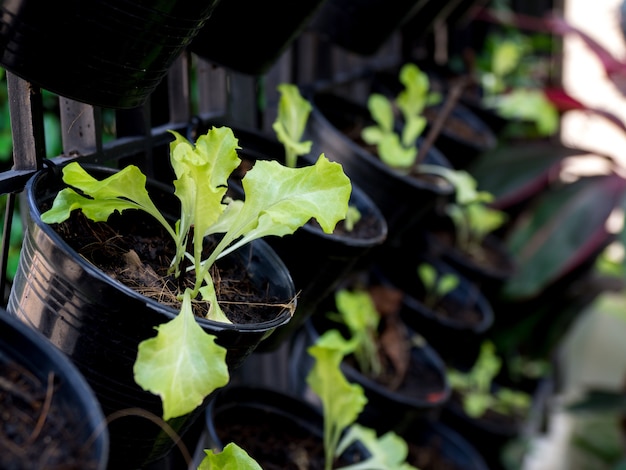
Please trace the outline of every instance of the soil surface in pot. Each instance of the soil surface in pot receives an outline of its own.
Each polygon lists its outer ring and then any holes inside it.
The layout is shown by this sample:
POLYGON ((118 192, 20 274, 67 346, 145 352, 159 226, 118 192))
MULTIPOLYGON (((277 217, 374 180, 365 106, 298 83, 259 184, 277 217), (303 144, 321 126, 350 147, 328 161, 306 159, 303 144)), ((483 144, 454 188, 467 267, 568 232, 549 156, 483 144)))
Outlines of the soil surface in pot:
MULTIPOLYGON (((257 461, 264 470, 323 470, 325 461, 323 440, 321 436, 283 417, 272 415, 270 419, 262 414, 252 412, 247 415, 246 421, 233 424, 216 422, 216 431, 223 443, 235 442, 257 461)), ((336 460, 333 468, 339 468, 359 461, 362 457, 356 453, 336 460)))
POLYGON ((79 418, 69 409, 65 408, 54 398, 55 390, 55 378, 52 374, 46 384, 19 364, 0 355, 0 468, 7 470, 24 470, 45 469, 82 470, 97 469, 99 464, 91 459, 88 443, 84 442, 81 435, 74 432, 79 425, 79 418))
POLYGON ((457 462, 446 456, 445 445, 439 437, 434 437, 422 446, 411 442, 407 442, 409 448, 408 452, 407 462, 421 470, 467 470, 465 466, 460 466, 457 462))
POLYGON ((433 256, 442 256, 446 254, 460 258, 464 258, 469 265, 473 265, 486 272, 491 273, 505 279, 513 273, 515 266, 512 258, 503 244, 500 244, 499 239, 486 237, 482 242, 479 249, 471 251, 462 249, 456 245, 455 236, 451 231, 443 229, 428 231, 436 242, 431 247, 433 256))
MULTIPOLYGON (((492 409, 487 409, 482 416, 475 418, 466 415, 469 420, 476 420, 482 426, 492 429, 496 429, 503 430, 503 434, 514 434, 516 430, 520 428, 526 418, 526 417, 520 414, 513 414, 509 415, 501 413, 492 409)), ((457 410, 464 413, 463 411, 463 403, 461 394, 453 390, 450 400, 449 406, 453 406, 457 410)))
MULTIPOLYGON (((73 211, 69 219, 53 227, 67 243, 82 256, 107 274, 143 295, 180 311, 180 304, 176 294, 183 291, 185 286, 193 287, 193 276, 182 276, 177 280, 167 272, 175 251, 174 243, 165 230, 146 213, 128 209, 123 214, 113 213, 107 222, 94 222, 88 219, 79 211, 73 211)), ((248 271, 238 263, 229 262, 227 257, 214 264, 211 272, 220 305, 226 316, 235 324, 260 323, 276 317, 291 299, 276 299, 265 296, 248 276, 248 271)), ((210 304, 198 299, 193 302, 194 314, 205 318, 210 304)), ((205 256, 217 240, 206 239, 205 256)))
MULTIPOLYGON (((454 136, 461 141, 471 143, 476 149, 490 149, 494 144, 492 133, 482 132, 469 124, 464 120, 451 112, 445 119, 444 129, 447 134, 454 136)), ((423 114, 431 126, 436 120, 438 115, 441 111, 441 107, 426 107, 423 114)))
MULTIPOLYGON (((378 376, 369 378, 390 390, 410 396, 417 400, 430 401, 438 401, 444 387, 441 376, 427 362, 411 360, 412 339, 406 326, 399 316, 402 294, 400 290, 378 285, 368 287, 378 311, 381 315, 381 321, 379 333, 379 352, 384 371, 378 376)), ((360 370, 354 356, 347 356, 344 361, 356 370, 360 370)))

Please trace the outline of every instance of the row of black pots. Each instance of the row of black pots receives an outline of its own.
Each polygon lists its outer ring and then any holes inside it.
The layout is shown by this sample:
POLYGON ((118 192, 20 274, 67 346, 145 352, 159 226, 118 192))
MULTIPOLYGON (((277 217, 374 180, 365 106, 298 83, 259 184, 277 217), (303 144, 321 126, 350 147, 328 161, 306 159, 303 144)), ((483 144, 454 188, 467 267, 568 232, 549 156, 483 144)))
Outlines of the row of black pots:
MULTIPOLYGON (((153 335, 155 327, 177 314, 174 310, 149 300, 109 277, 84 259, 50 226, 41 221, 40 214, 63 186, 58 169, 50 168, 40 172, 28 182, 25 193, 28 199, 27 231, 22 256, 9 301, 8 311, 44 334, 73 361, 92 387, 106 415, 117 415, 130 408, 139 408, 159 417, 162 413, 160 399, 136 386, 134 381, 132 367, 139 342, 153 335)), ((369 196, 375 188, 367 177, 357 178, 355 173, 360 166, 348 160, 348 155, 365 156, 372 168, 369 178, 385 173, 366 152, 354 149, 356 145, 344 137, 338 137, 344 147, 314 147, 311 155, 343 156, 347 174, 354 182, 352 200, 366 214, 370 213, 378 220, 374 236, 358 242, 350 241, 334 234, 328 237, 317 228, 305 226, 292 236, 253 244, 226 259, 245 270, 254 271, 260 289, 287 301, 301 291, 295 318, 287 307, 275 317, 262 323, 247 325, 229 325, 203 320, 198 321, 206 331, 217 336, 217 342, 228 349, 227 360, 231 370, 237 369, 255 351, 271 350, 294 336, 295 331, 309 332, 322 303, 355 268, 369 268, 374 259, 393 253, 392 248, 399 248, 406 233, 390 202, 383 218, 369 196), (387 244, 386 214, 395 224, 395 242, 370 258, 370 251, 387 244), (360 188, 359 181, 370 184, 365 191, 360 188), (354 154, 343 153, 344 148, 350 149, 354 154), (311 245, 321 243, 321 251, 311 245), (342 251, 348 245, 351 252, 342 251)), ((144 417, 130 414, 110 422, 111 451, 109 461, 110 468, 132 468, 154 462, 168 455, 176 442, 159 427, 144 417)), ((465 354, 463 350, 446 348, 460 344, 441 341, 444 322, 432 318, 431 312, 403 314, 427 340, 413 354, 416 360, 428 363, 439 377, 439 389, 417 402, 408 401, 414 413, 437 411, 450 395, 438 347, 451 363, 465 354), (431 337, 437 348, 428 345, 431 337)), ((238 130, 243 159, 282 158, 282 148, 278 142, 255 133, 238 130)), ((395 427, 414 414, 406 412, 407 399, 394 400, 400 407, 391 414, 390 407, 383 413, 374 410, 387 399, 378 391, 370 395, 370 410, 362 416, 365 421, 372 424, 384 417, 388 423, 382 427, 395 427)), ((168 423, 178 434, 184 434, 212 400, 208 396, 203 406, 188 415, 168 423)), ((460 333, 468 347, 477 345, 490 320, 489 308, 484 308, 482 320, 474 331, 460 333)), ((157 192, 159 202, 166 207, 173 203, 172 188, 152 181, 151 191, 157 192)), ((432 212, 446 196, 434 191, 434 197, 417 184, 418 195, 435 199, 427 204, 432 212)), ((407 270, 415 266, 420 247, 414 247, 409 256, 405 256, 407 270)), ((411 231, 417 231, 430 214, 421 210, 411 231)), ((397 175, 387 172, 389 191, 399 186, 397 175)), ((125 234, 127 217, 117 217, 116 230, 125 234)), ((312 121, 313 126, 320 125, 322 117, 315 110, 312 121)), ((407 295, 403 306, 406 312, 415 308, 407 295)), ((98 177, 111 174, 111 169, 96 169, 98 177)), ((313 140, 317 144, 323 141, 324 134, 316 135, 313 140)), ((131 216, 133 225, 146 224, 131 216)), ((414 189, 414 184, 403 182, 404 186, 414 189)), ((481 306, 479 295, 472 294, 481 306)))
MULTIPOLYGON (((159 417, 163 414, 160 398, 140 388, 134 381, 133 367, 139 343, 155 335, 155 327, 175 317, 178 312, 173 308, 148 298, 115 279, 77 253, 78 248, 70 245, 53 226, 42 222, 41 214, 64 185, 57 170, 53 168, 37 173, 28 183, 25 190, 28 200, 27 225, 18 271, 15 277, 7 308, 8 312, 45 336, 76 365, 94 391, 106 416, 122 415, 109 424, 110 442, 109 468, 136 468, 165 457, 177 442, 163 428, 145 417, 145 413, 159 417), (131 409, 142 409, 142 413, 133 413, 131 409)), ((203 319, 198 321, 204 331, 217 337, 216 342, 227 349, 226 361, 231 371, 237 369, 250 354, 271 332, 291 319, 290 301, 295 297, 295 288, 286 266, 265 242, 259 239, 217 265, 222 269, 234 266, 237 271, 253 273, 251 277, 260 292, 282 301, 283 307, 276 312, 265 312, 266 318, 258 323, 244 324, 229 324, 203 319)), ((138 229, 146 236, 150 233, 150 223, 135 215, 125 213, 109 221, 122 236, 138 229)), ((202 406, 187 415, 169 420, 167 424, 179 435, 183 435, 202 413, 202 406)), ((172 188, 151 180, 149 187, 152 197, 165 207, 172 203, 172 188)), ((112 174, 113 169, 96 167, 91 169, 97 178, 112 174)))
MULTIPOLYGON (((107 416, 118 414, 129 408, 140 408, 158 416, 162 411, 158 398, 140 389, 133 381, 132 366, 138 343, 152 334, 154 327, 175 315, 174 311, 147 299, 110 278, 79 256, 53 228, 41 221, 40 214, 63 185, 58 169, 52 168, 40 172, 30 180, 26 188, 29 205, 27 232, 19 271, 15 279, 8 306, 8 311, 44 334, 76 364, 94 390, 107 416)), ((144 417, 130 414, 112 422, 109 426, 111 441, 110 465, 120 468, 130 468, 157 460, 167 455, 176 443, 159 428, 144 417)), ((205 330, 217 335, 219 343, 227 347, 229 365, 235 370, 274 331, 289 324, 290 314, 285 310, 279 317, 262 324, 241 326, 217 324, 206 320, 199 321, 205 330)), ((285 265, 269 246, 256 242, 235 261, 249 269, 255 269, 265 284, 279 297, 288 299, 295 295, 295 289, 285 265), (246 260, 252 261, 252 266, 246 264, 246 260)), ((203 411, 201 406, 194 413, 167 423, 182 435, 203 411)), ((446 385, 440 359, 433 349, 426 346, 416 351, 417 356, 439 365, 440 384, 446 385)), ((163 205, 172 203, 171 188, 153 181, 152 191, 160 190, 158 198, 163 205)), ((309 292, 311 303, 316 304, 333 289, 341 276, 326 280, 317 299, 309 292)), ((445 387, 423 402, 422 408, 430 408, 432 404, 444 400, 447 395, 445 387)), ((369 242, 356 251, 354 259, 342 259, 339 264, 352 265, 360 255, 365 255, 371 247, 369 242)), ((94 168, 100 178, 115 170, 94 168)), ((125 218, 121 216, 117 222, 120 233, 124 232, 125 218)), ((243 147, 251 146, 251 135, 242 138, 243 147)), ((284 254, 286 260, 296 261, 295 255, 284 254)), ((276 244, 277 250, 286 249, 288 245, 276 244)), ((378 234, 377 244, 385 239, 378 234)), ((271 154, 278 150, 274 142, 271 154)), ((384 233, 384 223, 378 228, 384 233)), ((363 195, 357 189, 355 196, 363 195)), ((378 400, 372 396, 372 405, 378 400)), ((319 255, 316 262, 323 262, 319 255)), ((376 420, 374 412, 371 422, 376 420)), ((342 271, 345 276, 350 270, 342 271)))
MULTIPOLYGON (((242 73, 260 75, 267 71, 311 22, 312 28, 339 45, 366 55, 372 54, 420 8, 425 1, 405 0, 392 5, 380 0, 357 2, 350 0, 309 0, 296 3, 283 0, 211 0, 199 1, 179 0, 134 2, 126 0, 100 0, 79 5, 67 0, 47 6, 33 0, 20 0, 2 5, 0 21, 0 64, 13 73, 59 95, 94 105, 112 108, 130 108, 142 105, 166 76, 171 64, 187 49, 217 64, 242 73), (245 38, 237 40, 235 36, 245 34, 245 38)), ((431 19, 446 5, 438 5, 431 19)))

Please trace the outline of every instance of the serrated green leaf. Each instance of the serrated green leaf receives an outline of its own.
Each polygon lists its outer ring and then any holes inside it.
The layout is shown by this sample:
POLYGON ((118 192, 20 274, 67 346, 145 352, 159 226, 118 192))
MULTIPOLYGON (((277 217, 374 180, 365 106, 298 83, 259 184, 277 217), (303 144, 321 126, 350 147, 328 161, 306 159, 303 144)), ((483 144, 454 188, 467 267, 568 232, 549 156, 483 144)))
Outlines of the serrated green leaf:
POLYGON ((186 290, 183 300, 181 311, 175 318, 157 327, 157 335, 140 343, 134 369, 135 381, 145 390, 160 396, 163 403, 163 420, 185 415, 200 405, 206 396, 229 382, 229 375, 225 360, 227 350, 215 343, 215 337, 204 332, 195 319, 192 310, 189 290, 186 290))
POLYGON ((270 235, 281 236, 293 233, 310 219, 315 218, 325 233, 332 233, 338 221, 344 219, 347 213, 352 186, 340 163, 330 162, 322 153, 315 164, 299 168, 287 168, 276 161, 258 160, 252 169, 248 171, 242 181, 246 197, 242 207, 232 225, 209 260, 209 264, 213 262, 216 255, 222 256, 255 239, 270 235))
POLYGON ((262 470, 262 467, 243 449, 234 443, 228 443, 221 452, 215 452, 210 449, 204 449, 205 456, 198 467, 198 470, 262 470))
POLYGON ((337 455, 341 455, 352 443, 359 442, 365 446, 371 455, 360 462, 341 467, 342 470, 417 470, 416 467, 406 463, 409 451, 408 445, 404 439, 393 431, 389 431, 378 438, 375 430, 356 424, 349 428, 347 432, 342 439, 337 451, 337 455))

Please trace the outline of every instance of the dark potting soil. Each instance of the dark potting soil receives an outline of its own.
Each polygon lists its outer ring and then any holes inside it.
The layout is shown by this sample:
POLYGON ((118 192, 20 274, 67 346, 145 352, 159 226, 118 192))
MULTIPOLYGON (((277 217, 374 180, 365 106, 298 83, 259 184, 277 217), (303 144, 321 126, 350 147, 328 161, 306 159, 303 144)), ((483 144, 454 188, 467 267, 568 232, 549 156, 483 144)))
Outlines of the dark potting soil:
MULTIPOLYGON (((234 442, 246 451, 249 455, 255 459, 264 470, 323 470, 325 461, 323 441, 322 437, 284 417, 273 414, 268 416, 259 410, 254 411, 250 410, 246 415, 243 422, 239 418, 237 423, 216 422, 216 431, 224 445, 230 442, 234 442)), ((335 461, 335 468, 339 468, 348 464, 358 462, 362 457, 356 452, 351 455, 340 458, 335 461)))
POLYGON ((466 470, 466 467, 461 466, 450 458, 446 456, 446 452, 440 439, 435 438, 430 440, 424 445, 419 445, 414 443, 408 442, 409 452, 407 459, 408 463, 422 470, 466 470))
POLYGON ((458 302, 446 298, 442 298, 435 306, 436 307, 432 309, 439 318, 445 318, 458 324, 473 326, 478 324, 483 320, 484 316, 477 309, 473 308, 468 300, 467 304, 458 302))
MULTIPOLYGON (((383 369, 380 375, 368 377, 391 391, 403 394, 427 402, 438 402, 441 398, 441 394, 445 387, 444 380, 440 374, 426 361, 413 360, 410 350, 416 338, 412 338, 408 329, 399 316, 400 303, 402 293, 395 289, 390 289, 385 286, 370 286, 370 292, 381 318, 379 326, 378 348, 379 356, 383 369)), ((359 370, 358 363, 351 354, 345 358, 346 363, 355 369, 359 370)))
MULTIPOLYGON (((187 275, 177 279, 167 272, 176 249, 170 235, 148 214, 135 210, 127 210, 121 215, 117 213, 111 215, 107 222, 94 222, 86 218, 81 211, 73 211, 69 219, 54 228, 70 246, 86 259, 110 276, 145 296, 178 310, 181 306, 176 294, 193 285, 193 276, 187 275)), ((259 323, 275 318, 291 299, 270 298, 253 283, 246 268, 239 263, 228 261, 227 257, 213 265, 211 272, 220 306, 229 320, 236 324, 259 323)), ((193 302, 194 314, 205 318, 210 304, 198 299, 193 302)), ((208 238, 205 247, 206 254, 216 244, 216 240, 208 238)))
POLYGON ((79 426, 79 419, 69 407, 63 407, 55 397, 55 377, 51 374, 48 383, 44 383, 17 363, 5 357, 0 356, 0 468, 4 470, 32 470, 36 469, 57 470, 84 470, 95 469, 99 466, 88 453, 88 444, 76 430, 79 426))

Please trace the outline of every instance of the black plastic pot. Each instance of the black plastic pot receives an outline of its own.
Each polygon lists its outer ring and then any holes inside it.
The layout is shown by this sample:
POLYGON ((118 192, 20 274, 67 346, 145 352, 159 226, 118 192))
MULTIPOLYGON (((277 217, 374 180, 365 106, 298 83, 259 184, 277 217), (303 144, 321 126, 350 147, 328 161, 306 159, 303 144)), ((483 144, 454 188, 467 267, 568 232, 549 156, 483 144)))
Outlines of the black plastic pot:
POLYGON ((327 0, 311 23, 311 28, 334 43, 349 51, 366 56, 373 55, 415 12, 420 2, 416 0, 398 0, 394 2, 387 2, 383 0, 327 0))
POLYGON ((481 455, 467 439, 448 426, 440 422, 427 422, 413 423, 406 429, 399 432, 409 446, 409 457, 406 462, 423 470, 435 470, 441 468, 449 470, 489 470, 489 468, 481 455))
POLYGON ((108 467, 109 436, 104 415, 94 393, 76 367, 47 338, 11 316, 3 308, 0 312, 0 363, 3 379, 8 383, 13 380, 8 371, 13 363, 22 371, 19 375, 34 396, 30 397, 43 403, 48 392, 48 386, 52 385, 51 401, 48 409, 35 410, 36 413, 46 412, 46 419, 41 429, 37 431, 38 422, 33 419, 28 435, 21 436, 18 424, 22 419, 16 416, 21 408, 17 405, 26 397, 17 395, 22 386, 14 386, 15 394, 9 393, 10 389, 3 386, 0 403, 3 420, 3 429, 13 428, 11 435, 3 435, 3 439, 11 438, 16 446, 23 446, 21 454, 15 455, 2 444, 1 468, 27 468, 38 460, 21 460, 30 454, 30 449, 37 448, 41 453, 35 457, 41 458, 40 463, 53 468, 57 465, 83 469, 104 470, 108 467), (53 382, 48 384, 52 376, 53 382))
MULTIPOLYGON (((292 234, 281 237, 269 237, 265 240, 283 260, 291 274, 298 296, 297 308, 290 322, 280 328, 259 346, 258 351, 266 351, 275 349, 303 325, 309 316, 314 313, 318 304, 331 294, 340 281, 346 277, 357 266, 362 267, 371 264, 370 255, 373 249, 382 245, 387 237, 387 226, 386 221, 377 206, 354 182, 349 203, 357 207, 362 217, 352 233, 343 231, 327 234, 316 224, 308 223, 292 234)), ((234 128, 234 132, 242 149, 237 152, 244 162, 253 162, 259 159, 268 160, 277 160, 284 164, 284 146, 277 140, 257 131, 239 128, 234 128)), ((314 164, 319 155, 310 154, 298 160, 298 166, 306 166, 314 164)), ((243 191, 239 183, 233 181, 232 187, 239 197, 243 197, 243 191)))
MULTIPOLYGON (((141 389, 134 381, 133 368, 139 342, 156 335, 155 327, 172 319, 179 312, 146 297, 107 275, 78 255, 51 226, 40 221, 42 203, 51 202, 63 185, 57 172, 44 170, 34 174, 25 187, 28 205, 26 231, 19 267, 12 287, 7 310, 48 337, 57 347, 71 358, 95 391, 106 415, 136 407, 162 417, 161 398, 141 389)), ((146 462, 162 458, 175 444, 160 427, 143 417, 130 415, 118 418, 110 424, 111 446, 111 462, 118 468, 135 468, 146 462)), ((228 324, 202 319, 197 320, 206 332, 216 336, 216 342, 227 349, 227 363, 231 371, 237 368, 268 335, 291 319, 291 309, 286 306, 276 316, 262 323, 248 324, 228 324)), ((284 264, 267 244, 260 240, 252 243, 223 260, 251 270, 260 290, 287 303, 296 296, 293 283, 284 264)), ((173 201, 173 195, 168 187, 152 182, 147 186, 157 206, 173 201)), ((200 407, 188 415, 167 421, 181 435, 203 411, 200 407)), ((98 179, 116 170, 89 167, 88 171, 98 179)))
POLYGON ((196 35, 220 0, 96 0, 85 2, 70 0, 47 2, 32 0, 3 1, 0 25, 0 64, 13 73, 59 95, 94 105, 113 108, 129 108, 142 105, 167 74, 169 67, 196 35))
MULTIPOLYGON (((446 375, 445 364, 437 353, 424 339, 417 335, 411 345, 409 369, 405 380, 395 391, 367 377, 347 361, 342 362, 341 368, 347 379, 351 382, 360 384, 364 389, 368 402, 358 419, 359 423, 376 430, 380 433, 390 430, 402 429, 413 421, 436 419, 450 395, 451 391, 446 375)), ((312 316, 294 339, 290 352, 290 373, 294 389, 300 394, 306 395, 306 376, 313 365, 313 360, 307 350, 327 328, 334 328, 339 325, 325 318, 324 313, 329 310, 320 310, 320 314, 312 316)))
POLYGON ((449 226, 450 221, 446 220, 435 229, 425 232, 426 245, 429 256, 441 259, 459 272, 477 286, 489 301, 499 298, 501 290, 508 280, 515 274, 517 267, 516 260, 504 241, 498 236, 494 234, 487 235, 481 243, 483 251, 490 253, 488 262, 480 262, 471 256, 454 242, 454 229, 449 226))
MULTIPOLYGON (((323 417, 320 409, 309 402, 302 399, 273 389, 250 386, 234 386, 230 385, 218 392, 206 410, 206 427, 204 439, 199 444, 205 448, 221 449, 230 442, 234 442, 245 450, 264 468, 288 469, 303 468, 296 463, 308 459, 309 464, 306 468, 323 468, 324 456, 313 452, 323 451, 323 417)), ((369 454, 361 444, 350 446, 342 455, 343 465, 356 462, 369 454)))
MULTIPOLYGON (((404 322, 414 330, 419 332, 437 352, 445 362, 461 369, 470 368, 478 357, 481 343, 494 321, 494 314, 491 304, 476 285, 468 278, 440 259, 423 256, 407 263, 389 262, 374 275, 377 281, 403 291, 402 306, 400 314, 404 322), (435 268, 437 275, 454 274, 460 283, 440 300, 440 304, 448 313, 444 315, 438 312, 424 302, 426 290, 416 270, 420 263, 426 263, 435 268)), ((402 259, 400 254, 396 259, 402 259)))
MULTIPOLYGON (((444 126, 434 142, 437 147, 456 169, 465 169, 478 157, 483 153, 495 148, 497 144, 497 139, 490 127, 468 108, 460 103, 456 103, 445 122, 444 126)), ((436 120, 438 114, 442 112, 444 103, 425 111, 430 120, 425 133, 429 132, 436 120)))
MULTIPOLYGON (((369 112, 365 106, 346 99, 332 92, 319 92, 310 97, 313 107, 306 136, 313 141, 312 154, 324 153, 329 159, 337 161, 342 164, 347 175, 372 199, 383 214, 388 224, 388 236, 384 245, 393 247, 402 246, 406 234, 414 241, 415 233, 420 233, 423 229, 425 221, 440 209, 454 193, 454 187, 444 179, 410 176, 402 174, 391 168, 351 137, 347 132, 365 123, 371 122, 369 112)), ((432 146, 426 156, 426 163, 449 166, 449 161, 432 146)))
POLYGON ((238 72, 253 75, 263 75, 289 47, 304 29, 315 13, 327 0, 301 0, 297 1, 283 0, 222 0, 197 36, 190 44, 189 49, 194 53, 210 61, 238 72))
POLYGON ((460 402, 452 398, 445 406, 441 415, 442 423, 452 428, 462 436, 480 453, 490 470, 506 470, 503 461, 503 453, 506 446, 522 435, 523 421, 516 420, 508 421, 492 421, 468 416, 464 411, 460 402))

